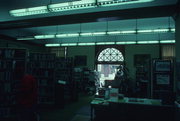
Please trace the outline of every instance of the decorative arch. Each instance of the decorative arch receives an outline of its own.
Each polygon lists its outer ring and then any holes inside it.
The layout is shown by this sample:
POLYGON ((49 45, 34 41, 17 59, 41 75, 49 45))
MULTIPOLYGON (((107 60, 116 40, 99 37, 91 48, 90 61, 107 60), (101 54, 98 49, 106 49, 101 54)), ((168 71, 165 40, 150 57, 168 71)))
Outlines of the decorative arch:
POLYGON ((99 53, 97 60, 97 61, 102 63, 103 62, 107 62, 105 63, 110 62, 108 63, 114 62, 118 62, 116 63, 121 62, 125 61, 124 60, 124 58, 122 54, 118 49, 114 48, 107 48, 103 50, 99 53))

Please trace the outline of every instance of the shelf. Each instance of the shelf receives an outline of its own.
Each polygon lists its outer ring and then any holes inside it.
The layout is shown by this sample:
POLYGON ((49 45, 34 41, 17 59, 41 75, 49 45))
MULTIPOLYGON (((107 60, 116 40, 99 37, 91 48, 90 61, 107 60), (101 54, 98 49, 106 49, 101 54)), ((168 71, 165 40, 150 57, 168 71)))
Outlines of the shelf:
POLYGON ((14 112, 13 114, 11 111, 7 112, 5 110, 10 110, 15 106, 16 102, 15 93, 16 95, 16 90, 13 89, 13 86, 17 84, 18 84, 19 81, 14 81, 17 80, 21 80, 21 78, 24 74, 25 70, 26 53, 26 49, 20 49, 4 48, 0 48, 0 87, 1 93, 0 91, 2 98, 1 96, 0 112, 0 120, 2 120, 2 117, 9 118, 13 117, 14 112), (5 109, 3 110, 5 111, 1 110, 3 108, 5 109))

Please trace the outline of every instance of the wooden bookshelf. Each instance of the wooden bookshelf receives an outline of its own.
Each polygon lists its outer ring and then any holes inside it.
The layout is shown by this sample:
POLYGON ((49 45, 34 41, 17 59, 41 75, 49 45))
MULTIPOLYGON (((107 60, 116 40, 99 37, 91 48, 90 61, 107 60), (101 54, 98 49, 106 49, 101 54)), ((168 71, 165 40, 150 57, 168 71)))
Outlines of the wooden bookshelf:
POLYGON ((76 96, 75 96, 77 92, 76 91, 76 85, 73 79, 73 59, 71 58, 57 58, 56 61, 56 69, 55 73, 56 81, 56 101, 59 105, 63 105, 66 101, 67 102, 75 100, 76 96), (66 84, 61 84, 60 82, 64 82, 66 84))
POLYGON ((28 71, 28 73, 32 74, 36 79, 38 82, 38 104, 41 105, 45 105, 54 104, 55 92, 55 85, 54 81, 55 77, 54 78, 55 68, 55 54, 39 53, 30 53, 28 59, 29 60, 27 65, 28 71))
POLYGON ((10 121, 17 117, 15 117, 15 108, 14 108, 16 104, 16 96, 18 88, 19 83, 23 76, 25 72, 26 66, 26 49, 22 49, 6 48, 0 48, 0 96, 1 94, 0 101, 0 120, 6 120, 10 121))

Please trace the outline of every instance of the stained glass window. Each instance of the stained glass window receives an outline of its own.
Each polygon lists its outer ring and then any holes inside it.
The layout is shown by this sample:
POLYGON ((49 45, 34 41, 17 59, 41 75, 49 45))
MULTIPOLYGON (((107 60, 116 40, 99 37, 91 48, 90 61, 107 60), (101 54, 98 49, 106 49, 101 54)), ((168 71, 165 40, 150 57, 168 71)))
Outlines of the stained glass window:
POLYGON ((105 49, 99 54, 98 59, 99 62, 120 62, 124 61, 124 58, 122 54, 118 49, 112 48, 107 48, 105 49))

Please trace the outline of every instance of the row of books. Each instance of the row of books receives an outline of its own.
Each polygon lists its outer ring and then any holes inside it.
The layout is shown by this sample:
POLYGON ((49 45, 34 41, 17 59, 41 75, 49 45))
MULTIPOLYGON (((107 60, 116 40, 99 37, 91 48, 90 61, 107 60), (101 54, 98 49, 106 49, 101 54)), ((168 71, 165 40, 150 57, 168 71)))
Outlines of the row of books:
POLYGON ((31 69, 31 74, 37 78, 37 79, 43 77, 47 78, 51 78, 54 77, 54 71, 53 70, 39 69, 33 69, 32 71, 31 69))
POLYGON ((12 72, 10 71, 0 71, 0 81, 7 81, 11 80, 12 74, 12 72))
POLYGON ((55 67, 55 63, 52 61, 44 61, 38 62, 40 61, 33 61, 35 62, 31 62, 27 65, 31 67, 29 68, 49 68, 47 69, 51 68, 54 68, 55 67))
POLYGON ((30 60, 54 60, 55 59, 55 55, 53 54, 49 54, 35 53, 31 53, 30 56, 30 60))
POLYGON ((25 53, 24 49, 0 49, 0 58, 3 59, 10 59, 19 58, 17 59, 21 58, 25 58, 26 56, 26 51, 25 53))

